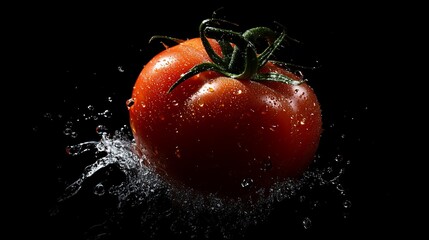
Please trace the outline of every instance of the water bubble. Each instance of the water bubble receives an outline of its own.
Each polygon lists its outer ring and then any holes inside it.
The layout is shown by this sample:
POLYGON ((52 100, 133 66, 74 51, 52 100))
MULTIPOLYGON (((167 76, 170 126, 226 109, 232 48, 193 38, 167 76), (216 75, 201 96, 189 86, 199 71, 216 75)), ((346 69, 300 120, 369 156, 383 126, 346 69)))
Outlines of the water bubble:
POLYGON ((74 139, 78 137, 78 133, 75 131, 73 131, 70 135, 70 137, 74 139))
POLYGON ((126 105, 128 109, 132 107, 135 103, 135 99, 133 98, 131 98, 126 101, 126 105))
POLYGON ((48 120, 53 120, 53 115, 50 113, 44 113, 43 117, 48 120))
POLYGON ((104 125, 98 125, 96 128, 96 133, 100 135, 107 133, 108 130, 106 126, 104 125))
POLYGON ((118 66, 118 68, 117 68, 120 73, 121 71, 121 73, 125 71, 123 67, 124 66, 118 66))
POLYGON ((106 118, 111 118, 113 114, 112 113, 110 110, 105 110, 104 112, 100 113, 100 114, 106 118))
POLYGON ((72 125, 74 125, 72 121, 66 121, 65 126, 66 128, 70 128, 74 126, 72 125))
POLYGON ((241 183, 241 187, 246 188, 250 187, 253 183, 254 180, 251 178, 246 178, 244 179, 243 179, 241 183))
POLYGON ((334 159, 335 162, 340 162, 338 163, 343 162, 343 156, 340 154, 339 154, 335 156, 334 159))
POLYGON ((312 222, 310 218, 309 217, 305 217, 302 221, 302 227, 303 225, 304 229, 308 229, 312 227, 312 222))
POLYGON ((343 203, 343 207, 346 209, 350 208, 351 206, 352 205, 350 200, 345 200, 343 203))
POLYGON ((63 131, 64 135, 66 135, 67 136, 72 134, 73 130, 70 128, 65 128, 63 131))
POLYGON ((97 183, 99 184, 95 185, 94 190, 94 194, 98 196, 101 196, 105 194, 105 188, 103 184, 101 183, 97 183))

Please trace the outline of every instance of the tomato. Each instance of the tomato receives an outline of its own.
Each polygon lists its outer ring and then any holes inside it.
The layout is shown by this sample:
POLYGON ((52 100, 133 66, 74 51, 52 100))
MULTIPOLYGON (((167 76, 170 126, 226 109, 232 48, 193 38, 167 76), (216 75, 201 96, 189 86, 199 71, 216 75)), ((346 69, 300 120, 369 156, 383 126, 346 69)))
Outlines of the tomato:
POLYGON ((226 22, 222 20, 209 19, 202 22, 200 29, 201 37, 178 41, 176 45, 169 47, 155 55, 143 68, 136 80, 128 105, 131 129, 135 140, 136 149, 143 159, 145 164, 174 185, 187 187, 202 193, 212 193, 224 197, 244 197, 252 195, 259 190, 267 191, 277 182, 299 177, 310 167, 317 150, 322 132, 322 119, 320 105, 314 91, 302 77, 291 72, 283 65, 273 62, 267 58, 284 41, 285 33, 277 34, 273 41, 272 35, 276 32, 264 27, 251 29, 243 34, 218 27, 226 22), (254 41, 261 39, 269 43, 268 50, 261 53, 256 51, 254 41), (261 37, 266 32, 269 37, 261 37))

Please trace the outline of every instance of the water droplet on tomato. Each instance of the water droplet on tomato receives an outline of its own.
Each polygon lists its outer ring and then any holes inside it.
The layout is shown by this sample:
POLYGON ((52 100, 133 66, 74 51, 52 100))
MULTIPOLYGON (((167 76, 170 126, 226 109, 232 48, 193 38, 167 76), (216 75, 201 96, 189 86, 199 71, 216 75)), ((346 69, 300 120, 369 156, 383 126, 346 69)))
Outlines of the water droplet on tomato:
POLYGON ((269 128, 271 132, 272 130, 272 132, 276 131, 276 129, 280 126, 275 124, 273 126, 272 124, 270 128, 269 128))
POLYGON ((133 98, 131 98, 127 100, 126 103, 127 108, 130 109, 135 103, 135 99, 133 98))
POLYGON ((235 92, 234 93, 235 95, 239 95, 242 94, 242 90, 240 89, 235 92))

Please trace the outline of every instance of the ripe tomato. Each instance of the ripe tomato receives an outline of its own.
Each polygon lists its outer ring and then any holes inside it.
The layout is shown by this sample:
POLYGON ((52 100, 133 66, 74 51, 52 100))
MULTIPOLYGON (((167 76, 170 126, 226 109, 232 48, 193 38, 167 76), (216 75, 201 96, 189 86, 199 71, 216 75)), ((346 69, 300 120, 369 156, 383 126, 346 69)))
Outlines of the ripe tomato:
POLYGON ((243 197, 249 195, 260 189, 268 189, 276 182, 300 176, 310 166, 318 147, 322 126, 321 109, 315 92, 303 79, 279 65, 267 60, 273 51, 284 39, 284 33, 278 34, 275 40, 269 37, 263 38, 270 43, 269 54, 256 52, 254 41, 266 33, 271 36, 274 32, 267 28, 254 28, 242 34, 216 27, 222 24, 224 20, 208 19, 201 24, 200 31, 201 37, 180 41, 176 39, 178 44, 167 48, 156 55, 144 66, 136 81, 128 104, 131 127, 138 153, 144 158, 144 163, 152 168, 171 183, 191 188, 203 193, 212 193, 230 197, 243 197))

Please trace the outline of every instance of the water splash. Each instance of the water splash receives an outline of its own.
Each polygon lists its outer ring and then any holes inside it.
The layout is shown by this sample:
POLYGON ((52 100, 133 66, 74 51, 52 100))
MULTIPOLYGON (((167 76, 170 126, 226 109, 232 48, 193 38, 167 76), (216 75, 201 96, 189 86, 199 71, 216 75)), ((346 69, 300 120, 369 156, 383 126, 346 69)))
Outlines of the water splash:
MULTIPOLYGON (((302 205, 309 204, 305 197, 311 189, 318 186, 329 185, 341 192, 345 191, 337 181, 343 171, 335 169, 308 172, 299 180, 280 182, 270 189, 270 195, 257 202, 246 202, 239 199, 231 200, 221 199, 214 195, 202 196, 189 189, 179 189, 170 185, 154 172, 143 164, 144 159, 138 157, 133 151, 134 143, 129 137, 129 132, 117 132, 113 136, 104 131, 99 141, 90 141, 77 144, 67 148, 67 152, 72 157, 77 157, 89 153, 95 161, 86 167, 78 178, 65 189, 64 193, 59 199, 59 203, 71 200, 85 189, 91 189, 93 196, 115 198, 114 214, 109 216, 104 224, 110 227, 96 228, 105 234, 110 229, 118 229, 124 221, 129 221, 127 214, 138 215, 138 230, 142 236, 156 239, 165 234, 163 226, 167 226, 170 236, 181 236, 198 239, 209 239, 215 237, 227 239, 243 236, 250 227, 263 223, 270 215, 276 204, 293 199, 301 199, 302 205), (121 181, 115 184, 103 184, 103 182, 91 181, 95 174, 108 170, 109 166, 115 166, 122 174, 121 181)), ((312 224, 310 217, 305 217, 301 224, 304 229, 309 229, 312 224)), ((350 206, 350 200, 346 200, 345 209, 350 206)), ((105 129, 99 125, 97 129, 105 129)))
MULTIPOLYGON (((332 156, 317 156, 315 160, 315 168, 305 173, 301 179, 279 182, 269 190, 269 195, 256 202, 248 202, 238 199, 225 200, 213 195, 200 195, 190 189, 173 187, 144 164, 145 158, 140 158, 134 151, 134 141, 128 128, 125 126, 120 130, 110 134, 106 126, 98 124, 95 130, 100 137, 98 141, 87 141, 72 145, 66 148, 66 152, 71 159, 87 158, 90 163, 85 166, 79 176, 68 184, 63 193, 58 199, 59 207, 63 204, 81 204, 82 198, 104 204, 99 208, 104 208, 109 212, 102 216, 103 219, 88 223, 85 239, 104 239, 100 236, 124 235, 124 226, 133 225, 132 231, 134 235, 147 239, 157 239, 182 237, 186 239, 209 239, 213 238, 232 239, 244 237, 252 227, 256 227, 266 222, 279 205, 288 204, 295 209, 293 218, 303 231, 309 231, 318 225, 317 219, 311 218, 324 204, 323 194, 327 192, 335 197, 339 207, 343 209, 343 216, 347 219, 352 203, 342 182, 342 177, 349 163, 342 154, 336 153, 332 156), (319 161, 326 163, 318 166, 319 161), (103 203, 108 198, 109 204, 103 203), (325 160, 330 157, 330 161, 325 160)), ((246 185, 252 184, 252 179, 247 179, 241 184, 246 185)), ((61 208, 57 207, 52 215, 61 214, 61 208)), ((347 137, 341 134, 337 138, 342 141, 347 137)))

